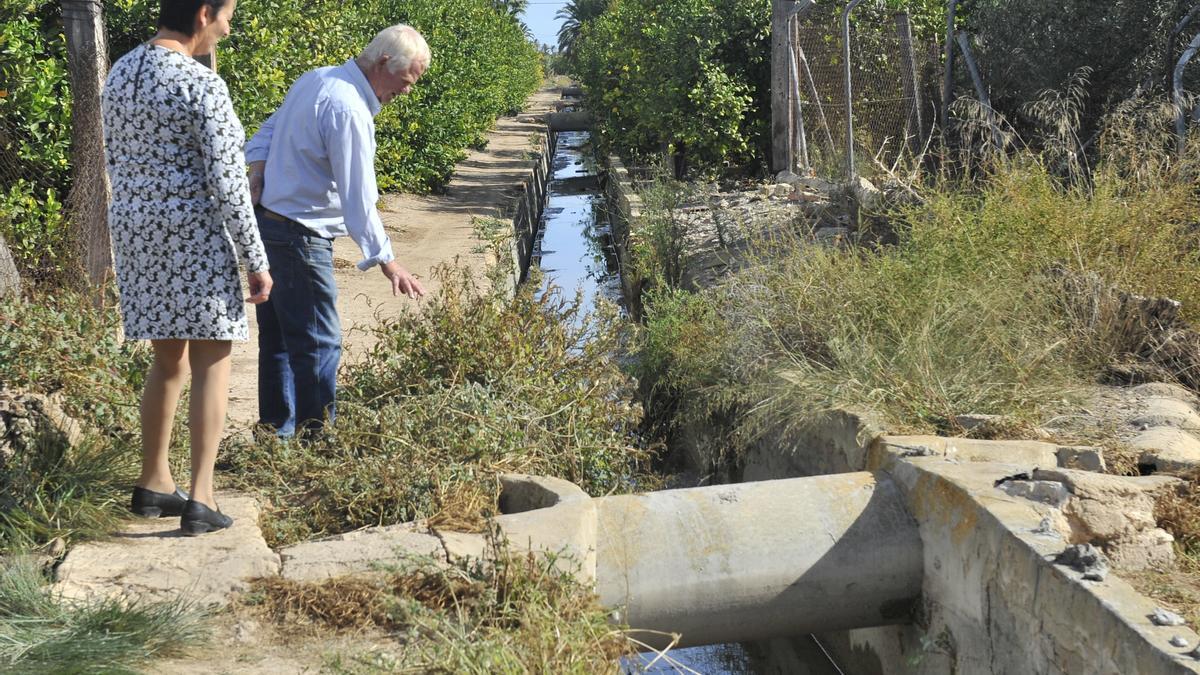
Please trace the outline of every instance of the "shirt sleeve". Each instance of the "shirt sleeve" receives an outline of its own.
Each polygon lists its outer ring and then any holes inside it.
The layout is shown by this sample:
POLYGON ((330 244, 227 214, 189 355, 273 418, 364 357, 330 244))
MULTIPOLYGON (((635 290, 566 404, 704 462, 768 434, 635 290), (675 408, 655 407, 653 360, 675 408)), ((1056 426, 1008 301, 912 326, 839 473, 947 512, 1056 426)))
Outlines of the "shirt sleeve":
POLYGON ((268 156, 278 110, 264 121, 246 145, 245 158, 247 163, 258 161, 266 161, 268 156))
POLYGON ((375 143, 373 122, 368 116, 352 111, 332 111, 324 117, 321 130, 342 208, 347 231, 362 251, 364 259, 357 264, 359 270, 366 270, 375 265, 390 262, 394 257, 390 240, 384 229, 376 207, 379 196, 374 170, 375 143))
POLYGON ((201 99, 200 121, 197 129, 209 194, 214 203, 210 206, 216 209, 237 250, 250 272, 259 272, 270 269, 253 211, 243 155, 245 134, 234 110, 224 82, 216 78, 201 99))

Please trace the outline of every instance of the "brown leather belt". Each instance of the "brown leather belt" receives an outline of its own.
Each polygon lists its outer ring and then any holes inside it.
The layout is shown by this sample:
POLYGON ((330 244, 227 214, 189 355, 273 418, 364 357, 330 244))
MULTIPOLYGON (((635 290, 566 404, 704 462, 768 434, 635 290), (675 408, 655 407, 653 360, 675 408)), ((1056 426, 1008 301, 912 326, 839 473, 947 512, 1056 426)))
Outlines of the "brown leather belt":
POLYGON ((263 217, 272 220, 283 223, 294 224, 299 224, 295 221, 259 205, 258 208, 263 217))

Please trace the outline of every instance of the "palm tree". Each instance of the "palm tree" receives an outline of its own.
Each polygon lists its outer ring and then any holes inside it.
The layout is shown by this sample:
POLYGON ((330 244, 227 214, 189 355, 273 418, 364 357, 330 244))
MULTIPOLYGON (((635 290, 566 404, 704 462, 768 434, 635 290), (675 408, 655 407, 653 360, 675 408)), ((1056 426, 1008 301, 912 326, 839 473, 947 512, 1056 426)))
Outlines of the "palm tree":
POLYGON ((609 0, 571 0, 555 14, 555 18, 564 20, 557 34, 558 38, 558 47, 561 54, 569 60, 574 46, 579 37, 583 25, 599 17, 607 10, 609 0))

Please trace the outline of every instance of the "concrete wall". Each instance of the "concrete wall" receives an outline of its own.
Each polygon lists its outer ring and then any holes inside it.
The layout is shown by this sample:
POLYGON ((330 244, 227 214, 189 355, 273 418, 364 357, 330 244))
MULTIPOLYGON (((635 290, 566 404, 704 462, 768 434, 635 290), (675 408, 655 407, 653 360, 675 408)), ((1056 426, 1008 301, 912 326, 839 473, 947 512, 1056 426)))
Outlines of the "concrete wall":
MULTIPOLYGON (((1158 627, 1149 622, 1156 605, 1114 574, 1099 582, 1082 580, 1081 573, 1051 561, 1073 541, 1062 514, 1069 506, 1013 496, 997 486, 1014 476, 1054 466, 1055 449, 1052 443, 961 441, 966 450, 956 447, 956 439, 912 438, 863 435, 871 426, 844 412, 807 432, 765 442, 745 459, 739 470, 745 479, 775 478, 830 467, 883 472, 896 480, 919 527, 926 560, 923 599, 909 626, 862 629, 818 635, 846 672, 869 674, 1082 673, 1138 674, 1200 672, 1200 661, 1189 655, 1200 637, 1185 627, 1158 627), (1187 640, 1188 648, 1173 647, 1169 641, 1177 636, 1187 640)), ((779 661, 790 658, 787 640, 761 645, 779 661)), ((1120 481, 1118 477, 1098 476, 1097 480, 1120 481)), ((1133 492, 1140 479, 1128 479, 1133 492)), ((1067 502, 1081 497, 1065 494, 1067 502)))
MULTIPOLYGON (((923 596, 905 625, 820 633, 816 636, 846 673, 894 675, 1053 674, 1115 674, 1200 673, 1200 658, 1190 655, 1200 637, 1187 627, 1159 627, 1148 619, 1157 607, 1114 573, 1099 581, 1084 581, 1080 572, 1052 562, 1067 546, 1088 540, 1070 521, 1090 496, 1070 479, 1033 480, 1062 499, 1050 504, 1000 489, 1013 476, 1038 474, 1037 469, 1052 469, 1070 453, 1048 443, 971 441, 930 437, 888 438, 867 416, 836 411, 800 430, 766 437, 736 462, 707 451, 710 430, 694 429, 684 434, 677 447, 688 465, 702 475, 714 475, 734 483, 862 471, 888 474, 900 487, 905 505, 917 520, 924 553, 923 596), (1172 639, 1186 641, 1187 647, 1172 647, 1172 639)), ((625 168, 610 158, 606 187, 623 272, 630 230, 636 229, 641 206, 625 168)), ((768 672, 786 672, 802 660, 796 655, 810 648, 808 636, 759 642, 755 648, 769 655, 768 672)), ((1110 494, 1115 503, 1102 505, 1119 517, 1125 497, 1131 500, 1145 487, 1131 478, 1110 494)), ((629 304, 640 309, 640 279, 623 278, 629 304)), ((1107 481, 1126 479, 1090 473, 1107 481)))

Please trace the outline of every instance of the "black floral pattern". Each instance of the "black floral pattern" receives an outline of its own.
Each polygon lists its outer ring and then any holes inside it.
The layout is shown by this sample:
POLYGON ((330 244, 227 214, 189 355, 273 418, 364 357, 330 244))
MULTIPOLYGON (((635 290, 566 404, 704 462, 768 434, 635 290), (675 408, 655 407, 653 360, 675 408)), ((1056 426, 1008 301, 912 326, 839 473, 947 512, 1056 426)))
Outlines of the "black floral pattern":
POLYGON ((267 270, 267 259, 254 218, 243 159, 244 131, 235 113, 225 83, 215 73, 180 52, 147 44, 134 49, 115 63, 103 89, 102 102, 107 164, 113 190, 108 213, 126 338, 133 339, 180 339, 247 340, 248 330, 238 266, 239 255, 251 272, 267 270))

